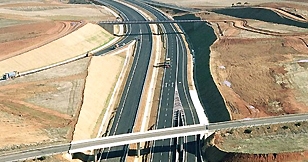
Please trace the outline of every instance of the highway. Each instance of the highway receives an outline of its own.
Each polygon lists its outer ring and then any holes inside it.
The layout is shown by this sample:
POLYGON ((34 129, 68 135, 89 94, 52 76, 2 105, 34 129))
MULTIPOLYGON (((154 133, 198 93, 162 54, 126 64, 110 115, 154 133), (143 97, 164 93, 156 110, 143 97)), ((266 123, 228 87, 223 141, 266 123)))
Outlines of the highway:
MULTIPOLYGON (((180 100, 181 108, 180 108, 183 113, 184 117, 184 121, 183 125, 191 125, 199 123, 196 112, 191 100, 188 87, 187 78, 187 52, 184 43, 184 41, 180 35, 175 34, 179 32, 172 23, 167 24, 163 23, 162 26, 163 33, 170 33, 168 34, 163 34, 166 39, 166 45, 167 49, 166 58, 170 58, 171 62, 171 68, 166 68, 164 72, 163 81, 161 89, 160 103, 158 112, 157 117, 156 129, 166 128, 176 126, 175 119, 173 114, 176 114, 177 109, 174 105, 175 99, 174 93, 178 92, 180 100)), ((174 161, 177 156, 176 148, 180 146, 176 142, 179 141, 183 141, 184 145, 185 153, 183 154, 184 158, 184 161, 197 161, 196 155, 198 155, 198 147, 199 141, 195 135, 190 137, 185 137, 182 139, 170 139, 154 141, 152 148, 152 161, 174 161)), ((157 10, 153 8, 138 2, 132 1, 134 3, 138 3, 138 5, 151 12, 156 17, 158 22, 172 22, 174 22, 157 10)))
MULTIPOLYGON (((82 151, 90 148, 94 148, 112 147, 104 149, 100 157, 101 160, 112 161, 125 161, 128 151, 127 144, 144 141, 155 140, 152 151, 153 155, 151 161, 174 161, 177 156, 175 155, 178 143, 182 143, 186 153, 179 154, 183 159, 183 161, 202 161, 198 157, 200 148, 196 147, 199 145, 197 136, 187 136, 204 132, 206 128, 211 131, 223 129, 271 124, 295 121, 303 121, 308 119, 308 115, 304 114, 292 115, 269 118, 251 119, 226 122, 212 123, 208 126, 202 125, 195 125, 199 122, 188 92, 187 79, 187 66, 186 51, 182 38, 178 35, 174 25, 165 23, 163 29, 165 33, 174 33, 166 35, 167 51, 167 57, 171 58, 171 68, 165 69, 161 93, 161 97, 156 128, 161 131, 152 131, 144 133, 138 133, 126 134, 132 132, 133 127, 138 109, 141 95, 151 53, 151 45, 152 40, 149 28, 147 24, 127 24, 131 27, 128 28, 129 39, 135 39, 136 36, 140 37, 140 42, 137 46, 133 64, 121 99, 114 120, 111 130, 108 134, 110 138, 103 138, 69 144, 59 145, 22 152, 17 154, 0 157, 0 161, 12 161, 16 159, 22 160, 31 157, 37 157, 40 155, 50 155, 56 153, 65 152, 68 150, 82 151), (193 125, 195 126, 191 126, 169 129, 171 127, 178 126, 174 117, 175 112, 174 105, 174 98, 180 97, 181 108, 179 110, 184 113, 179 115, 176 119, 180 120, 180 125, 193 125), (177 137, 175 146, 175 139, 169 139, 177 137), (162 132, 163 128, 169 128, 162 132)), ((103 2, 121 9, 122 16, 129 20, 135 20, 146 21, 141 15, 128 7, 114 1, 103 2)), ((169 19, 152 8, 145 7, 156 15, 159 20, 169 19)))
MULTIPOLYGON (((121 99, 116 112, 110 132, 106 133, 110 136, 122 134, 127 133, 131 133, 135 122, 135 118, 137 114, 144 83, 147 72, 152 46, 152 37, 150 29, 148 24, 127 24, 130 25, 128 33, 132 39, 139 36, 140 40, 137 45, 136 52, 134 56, 134 61, 127 80, 121 99)), ((125 161, 128 150, 128 145, 124 146, 120 146, 111 148, 105 148, 99 158, 102 160, 115 161, 125 161)), ((135 20, 145 21, 146 19, 136 11, 122 4, 115 1, 100 1, 105 5, 112 6, 120 12, 122 16, 125 16, 126 21, 135 20)))
POLYGON ((21 151, 19 152, 14 152, 14 153, 1 156, 0 157, 0 161, 3 162, 8 162, 15 161, 20 160, 18 161, 24 160, 37 158, 42 156, 46 156, 56 154, 63 152, 68 152, 68 151, 70 148, 70 143, 66 143, 68 144, 56 145, 50 146, 48 147, 36 148, 32 150, 21 151))
POLYGON ((273 117, 261 118, 257 118, 249 120, 240 120, 223 122, 215 123, 210 123, 209 125, 201 124, 177 127, 159 129, 155 130, 151 130, 146 132, 140 132, 128 134, 124 134, 117 136, 113 136, 105 138, 93 139, 85 141, 79 141, 72 143, 71 150, 74 151, 81 149, 86 150, 90 148, 108 147, 123 144, 121 145, 132 143, 143 142, 153 140, 167 139, 170 138, 187 136, 195 134, 204 134, 207 130, 209 133, 224 129, 235 129, 241 127, 247 127, 264 125, 293 122, 306 121, 308 120, 308 114, 296 114, 292 115, 289 115, 273 117))
POLYGON ((115 136, 107 138, 94 139, 83 142, 82 141, 73 143, 71 148, 72 150, 77 149, 75 150, 82 148, 90 146, 103 147, 114 145, 133 143, 142 142, 153 140, 160 141, 160 139, 166 139, 162 141, 164 141, 169 138, 180 137, 188 136, 196 134, 200 134, 208 133, 214 132, 223 129, 235 129, 241 127, 247 127, 264 125, 282 123, 292 122, 307 121, 308 119, 308 114, 296 114, 292 115, 289 115, 273 117, 262 118, 258 118, 249 120, 240 120, 223 122, 215 123, 210 123, 209 125, 201 124, 177 127, 157 129, 158 130, 152 130, 145 132, 140 132, 129 134, 124 134, 119 136, 115 136))
POLYGON ((149 0, 141 0, 148 4, 155 6, 164 7, 173 9, 178 10, 189 12, 197 12, 201 10, 195 9, 182 7, 170 4, 168 4, 160 2, 149 0))
POLYGON ((148 141, 178 137, 187 136, 204 132, 206 132, 206 128, 210 132, 217 131, 221 129, 235 129, 239 127, 249 127, 254 126, 275 124, 280 123, 284 123, 306 121, 308 120, 308 114, 294 114, 292 115, 286 115, 274 117, 261 118, 257 118, 248 120, 240 120, 223 122, 215 123, 211 123, 207 126, 202 124, 187 126, 168 128, 161 129, 144 132, 140 132, 127 134, 123 134, 115 136, 105 137, 94 139, 74 142, 61 145, 57 145, 46 147, 39 148, 35 148, 30 150, 18 152, 14 152, 10 154, 0 156, 0 161, 14 161, 27 159, 54 154, 71 151, 70 152, 86 151, 90 148, 94 149, 113 146, 139 142, 148 141))
POLYGON ((244 127, 255 126, 266 125, 282 123, 293 122, 305 121, 308 120, 308 114, 290 114, 288 115, 284 115, 272 117, 260 118, 256 118, 240 120, 237 120, 225 122, 212 123, 208 126, 208 130, 216 130, 232 128, 244 127))

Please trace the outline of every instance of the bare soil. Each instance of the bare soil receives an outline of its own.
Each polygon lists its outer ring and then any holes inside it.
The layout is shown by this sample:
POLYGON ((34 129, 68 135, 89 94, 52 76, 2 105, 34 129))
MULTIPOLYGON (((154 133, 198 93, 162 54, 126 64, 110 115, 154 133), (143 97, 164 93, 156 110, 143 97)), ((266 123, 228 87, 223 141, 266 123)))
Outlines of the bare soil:
MULTIPOLYGON (((85 80, 89 62, 89 58, 85 58, 77 61, 33 74, 0 83, 0 87, 1 91, 0 96, 0 126, 3 133, 0 139, 0 146, 1 154, 14 150, 27 149, 39 145, 48 145, 72 141, 72 133, 75 126, 82 102, 85 80)), ((95 22, 99 20, 105 20, 114 18, 111 14, 101 8, 90 5, 76 5, 66 4, 57 0, 13 1, 0 1, 0 61, 4 61, 13 57, 38 48, 69 34, 83 26, 89 22, 95 22)), ((60 156, 56 159, 63 159, 53 161, 61 161, 64 159, 60 156)), ((57 48, 53 48, 53 52, 57 53, 57 48)), ((73 48, 72 52, 66 51, 69 53, 76 52, 73 48)), ((92 39, 88 42, 96 41, 92 39)), ((92 48, 84 50, 91 50, 92 48)))
POLYGON ((37 73, 31 75, 26 77, 21 77, 0 83, 1 95, 0 105, 1 109, 1 130, 10 133, 6 133, 1 136, 1 150, 6 151, 25 148, 29 146, 52 144, 52 143, 67 142, 72 139, 71 134, 74 124, 77 120, 75 116, 76 112, 80 107, 82 96, 84 81, 86 73, 88 58, 75 62, 37 73), (69 69, 76 66, 75 70, 63 74, 63 69, 69 69))
MULTIPOLYGON (((308 49, 305 43, 308 41, 308 30, 282 26, 278 26, 274 28, 271 24, 257 21, 245 21, 211 13, 212 14, 196 14, 210 21, 219 37, 218 41, 212 46, 211 61, 211 71, 216 84, 222 95, 233 119, 252 118, 285 114, 307 112, 308 101, 306 97, 308 92, 307 81, 307 63, 298 61, 307 59, 308 49), (231 87, 226 86, 225 81, 231 82, 231 87), (222 37, 218 25, 224 32, 222 37)), ((1 135, 0 142, 1 152, 29 147, 30 146, 63 142, 72 140, 72 130, 77 121, 75 113, 80 110, 87 67, 90 59, 86 58, 76 62, 28 76, 5 82, 0 82, 1 95, 0 104, 0 126, 2 131, 8 133, 1 135), (65 98, 61 96, 69 96, 65 98)), ((87 22, 94 22, 113 18, 110 14, 100 8, 87 5, 68 5, 55 0, 21 1, 24 3, 12 3, 8 0, 0 1, 0 60, 4 60, 44 45, 65 35, 79 28, 87 22)), ((247 148, 239 148, 239 142, 235 139, 263 140, 278 137, 262 129, 253 134, 243 134, 241 129, 237 130, 236 136, 228 135, 231 133, 219 132, 215 137, 217 146, 226 151, 235 152, 244 152, 247 148), (268 133, 264 138, 259 136, 268 133)), ((235 153, 230 155, 231 161, 247 161, 247 159, 281 161, 302 161, 307 159, 307 152, 295 150, 295 153, 248 154, 244 153, 240 154, 235 153)), ((272 0, 262 5, 291 18, 285 11, 293 12, 307 18, 308 13, 306 0, 291 0, 281 3, 276 0, 272 0), (293 5, 294 1, 299 3, 293 5)), ((228 0, 218 1, 204 0, 184 1, 164 1, 165 2, 190 7, 201 8, 229 6, 233 3, 228 0)), ((291 131, 286 134, 291 141, 306 138, 306 133, 295 133, 291 131)), ((152 109, 149 130, 155 121, 156 111, 152 109)), ((265 2, 260 0, 247 0, 251 6, 265 2)), ((298 126, 290 125, 288 130, 305 130, 298 126)), ((159 91, 155 91, 154 98, 159 96, 159 91)), ((153 105, 157 105, 158 99, 153 101, 153 105)), ((161 70, 157 77, 164 75, 161 70)), ((276 129, 282 129, 280 124, 276 129)), ((156 87, 160 85, 158 79, 156 87)), ((300 140, 298 146, 304 142, 300 140)), ((252 148, 252 152, 257 150, 252 148)))

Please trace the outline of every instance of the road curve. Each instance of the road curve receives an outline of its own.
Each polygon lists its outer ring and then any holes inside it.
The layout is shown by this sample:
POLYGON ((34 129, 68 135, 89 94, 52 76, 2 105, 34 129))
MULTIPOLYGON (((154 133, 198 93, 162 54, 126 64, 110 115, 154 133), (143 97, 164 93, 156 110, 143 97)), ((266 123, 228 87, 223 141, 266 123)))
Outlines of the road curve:
MULTIPOLYGON (((151 31, 148 24, 129 24, 131 31, 129 36, 133 39, 137 37, 141 39, 138 41, 135 52, 133 64, 126 82, 123 93, 114 117, 112 126, 108 134, 110 136, 128 133, 132 132, 136 116, 137 113, 145 79, 151 54, 152 44, 152 38, 151 31)), ((121 14, 128 21, 132 20, 135 21, 145 21, 146 19, 140 14, 138 12, 127 6, 115 1, 100 1, 104 4, 112 7, 118 10, 121 14)), ((128 145, 104 149, 103 153, 100 156, 101 159, 108 159, 108 161, 125 161, 128 150, 128 145)))

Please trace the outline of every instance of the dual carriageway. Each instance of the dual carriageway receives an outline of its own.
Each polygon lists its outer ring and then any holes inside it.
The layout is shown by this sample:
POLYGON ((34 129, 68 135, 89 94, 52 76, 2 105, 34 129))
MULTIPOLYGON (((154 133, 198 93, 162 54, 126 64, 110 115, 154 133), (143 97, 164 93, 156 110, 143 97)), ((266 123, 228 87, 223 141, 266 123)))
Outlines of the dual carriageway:
MULTIPOLYGON (((157 21, 148 21, 138 12, 120 3, 112 1, 102 1, 103 5, 109 6, 115 9, 123 16, 122 18, 127 26, 128 31, 127 35, 140 35, 140 40, 135 54, 135 59, 121 99, 120 104, 111 129, 108 135, 110 136, 123 134, 126 133, 131 133, 134 127, 142 93, 144 88, 143 86, 145 80, 151 54, 152 44, 152 35, 148 24, 155 23, 155 24, 159 23, 163 33, 175 33, 163 35, 165 37, 166 51, 166 57, 171 59, 171 68, 165 68, 161 89, 160 100, 157 116, 157 121, 154 129, 167 128, 175 126, 173 117, 174 111, 174 95, 176 90, 183 105, 183 110, 185 117, 184 125, 191 125, 199 123, 197 115, 188 92, 187 75, 187 58, 186 60, 187 53, 182 36, 178 35, 179 32, 173 23, 175 23, 162 13, 159 11, 143 3, 135 1, 128 1, 133 5, 139 6, 150 12, 156 17, 157 21)), ((176 153, 175 144, 173 139, 153 141, 151 152, 152 154, 151 161, 165 161, 170 159, 174 159, 176 153)), ((100 160, 108 159, 108 161, 125 161, 128 153, 128 145, 124 145, 100 150, 99 159, 100 160)), ((188 157, 192 159, 188 161, 195 161, 195 155, 199 151, 196 147, 188 157)), ((182 140, 185 143, 197 141, 196 137, 186 137, 182 140)), ((190 20, 186 20, 186 22, 190 22, 190 20)))
MULTIPOLYGON (((187 51, 182 37, 174 24, 175 22, 156 9, 138 1, 127 1, 145 9, 152 13, 158 20, 147 23, 146 18, 138 12, 123 4, 115 1, 96 1, 114 9, 120 13, 127 27, 127 35, 120 41, 124 43, 134 39, 138 35, 140 40, 136 47, 136 52, 134 55, 134 61, 125 86, 111 129, 107 133, 108 137, 104 137, 90 140, 74 142, 57 146, 37 149, 19 154, 15 159, 20 159, 38 156, 70 151, 70 153, 79 152, 87 150, 99 150, 98 157, 99 160, 117 161, 126 161, 126 157, 128 156, 129 144, 150 141, 154 141, 151 150, 151 157, 149 161, 175 161, 175 159, 182 159, 179 161, 201 161, 200 150, 199 146, 200 136, 222 129, 277 123, 283 122, 302 121, 307 119, 307 115, 299 115, 271 118, 251 120, 216 123, 204 124, 199 124, 200 122, 189 93, 187 79, 187 51), (171 68, 165 68, 161 86, 160 102, 158 109, 155 130, 144 132, 132 133, 134 127, 140 104, 140 99, 143 92, 147 72, 149 68, 149 62, 152 51, 152 36, 150 28, 148 24, 153 23, 158 24, 160 20, 162 23, 161 27, 164 33, 173 33, 171 34, 165 34, 166 52, 166 57, 171 59, 171 68), (178 146, 182 147, 183 152, 179 152, 178 146)), ((0 157, 0 160, 11 159, 7 161, 12 161, 12 156, 0 157)))

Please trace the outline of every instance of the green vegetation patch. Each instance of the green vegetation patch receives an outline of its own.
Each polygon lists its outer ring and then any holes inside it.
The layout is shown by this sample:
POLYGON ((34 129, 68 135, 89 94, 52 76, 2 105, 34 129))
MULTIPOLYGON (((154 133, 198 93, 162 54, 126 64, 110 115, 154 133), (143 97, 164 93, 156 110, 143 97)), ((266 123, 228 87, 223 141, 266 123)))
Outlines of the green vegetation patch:
POLYGON ((17 25, 32 23, 34 21, 24 20, 20 20, 8 19, 4 19, 0 18, 0 28, 12 26, 17 25))

